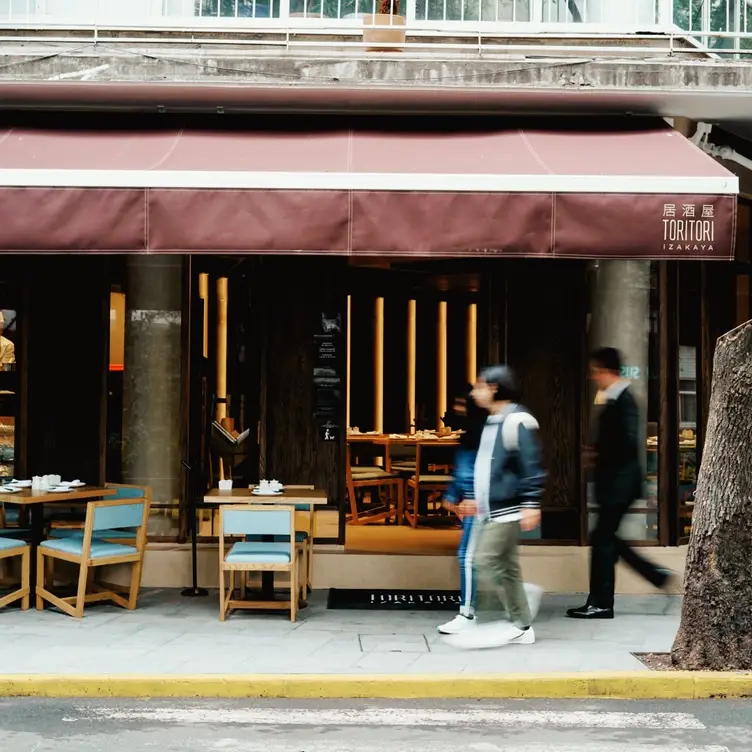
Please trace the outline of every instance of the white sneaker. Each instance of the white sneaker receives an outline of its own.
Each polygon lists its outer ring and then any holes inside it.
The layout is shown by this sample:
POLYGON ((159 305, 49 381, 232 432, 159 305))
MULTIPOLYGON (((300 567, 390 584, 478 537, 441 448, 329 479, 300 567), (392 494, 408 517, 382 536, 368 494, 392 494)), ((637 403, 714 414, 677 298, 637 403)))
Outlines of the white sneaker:
POLYGON ((529 645, 535 643, 535 634, 533 628, 531 626, 526 630, 520 630, 516 628, 515 629, 516 634, 511 636, 507 644, 516 644, 529 645))
POLYGON ((460 613, 453 619, 437 628, 438 633, 444 635, 452 635, 477 627, 477 619, 473 616, 468 616, 460 613))
POLYGON ((519 644, 535 644, 535 635, 532 627, 527 630, 521 630, 506 622, 496 622, 491 624, 485 624, 475 629, 447 636, 442 640, 451 646, 463 649, 486 649, 503 647, 508 645, 519 644))
POLYGON ((531 620, 534 621, 539 611, 544 591, 542 588, 536 585, 528 583, 524 583, 523 585, 527 599, 531 620))

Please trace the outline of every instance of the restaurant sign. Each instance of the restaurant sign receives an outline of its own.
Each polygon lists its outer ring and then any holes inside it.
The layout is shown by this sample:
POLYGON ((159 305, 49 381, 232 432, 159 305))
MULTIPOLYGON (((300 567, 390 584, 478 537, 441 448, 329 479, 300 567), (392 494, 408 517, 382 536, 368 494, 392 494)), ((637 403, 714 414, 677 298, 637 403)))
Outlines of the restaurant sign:
POLYGON ((339 433, 337 425, 343 403, 342 363, 343 359, 342 346, 342 333, 343 325, 341 313, 322 312, 317 323, 317 330, 314 336, 313 384, 314 388, 314 416, 318 425, 320 439, 324 441, 335 441, 339 433))

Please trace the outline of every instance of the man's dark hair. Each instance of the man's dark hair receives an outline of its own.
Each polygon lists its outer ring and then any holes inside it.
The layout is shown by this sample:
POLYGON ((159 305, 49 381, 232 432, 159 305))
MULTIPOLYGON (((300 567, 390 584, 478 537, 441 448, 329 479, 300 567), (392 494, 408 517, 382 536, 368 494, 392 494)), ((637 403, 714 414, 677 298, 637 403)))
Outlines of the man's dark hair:
POLYGON ((506 401, 515 402, 519 400, 519 394, 515 378, 513 372, 506 365, 496 365, 487 368, 482 371, 480 375, 480 379, 489 385, 496 387, 495 401, 506 401))
POLYGON ((621 373, 622 365, 622 357, 620 352, 616 348, 610 347, 602 347, 591 352, 590 357, 591 361, 601 368, 619 374, 621 373))

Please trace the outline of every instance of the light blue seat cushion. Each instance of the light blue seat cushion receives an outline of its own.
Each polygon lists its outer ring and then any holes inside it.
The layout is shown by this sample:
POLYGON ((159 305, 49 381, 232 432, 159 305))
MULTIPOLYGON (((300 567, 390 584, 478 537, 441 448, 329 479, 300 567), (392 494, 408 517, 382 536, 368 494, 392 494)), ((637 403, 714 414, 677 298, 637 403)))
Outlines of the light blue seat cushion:
POLYGON ((27 545, 24 541, 17 540, 10 538, 0 538, 0 552, 8 551, 14 549, 23 547, 27 545))
POLYGON ((257 564, 286 564, 291 562, 288 543, 272 542, 240 542, 233 545, 226 557, 226 562, 232 564, 250 563, 257 564))
MULTIPOLYGON (((308 534, 304 531, 296 531, 295 536, 296 543, 304 543, 308 538, 308 534)), ((263 535, 249 535, 245 537, 245 542, 262 542, 263 535)), ((274 542, 282 543, 286 543, 289 537, 290 536, 275 535, 273 538, 274 542)))
MULTIPOLYGON (((137 549, 130 546, 93 540, 91 544, 90 555, 91 559, 123 556, 129 556, 137 553, 137 549)), ((57 551, 68 554, 81 556, 83 545, 83 536, 44 541, 40 546, 41 549, 57 551)))

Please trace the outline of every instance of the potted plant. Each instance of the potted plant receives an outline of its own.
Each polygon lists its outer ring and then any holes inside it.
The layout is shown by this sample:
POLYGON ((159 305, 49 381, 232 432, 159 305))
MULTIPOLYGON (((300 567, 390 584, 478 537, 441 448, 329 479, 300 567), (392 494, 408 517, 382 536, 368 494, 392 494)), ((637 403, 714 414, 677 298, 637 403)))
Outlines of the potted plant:
POLYGON ((367 51, 402 51, 406 38, 406 18, 400 14, 400 0, 376 0, 376 13, 363 15, 364 26, 363 37, 364 42, 368 44, 367 51))

